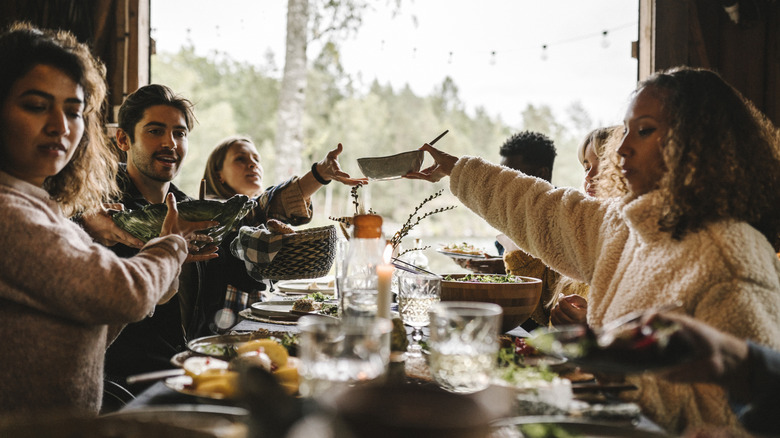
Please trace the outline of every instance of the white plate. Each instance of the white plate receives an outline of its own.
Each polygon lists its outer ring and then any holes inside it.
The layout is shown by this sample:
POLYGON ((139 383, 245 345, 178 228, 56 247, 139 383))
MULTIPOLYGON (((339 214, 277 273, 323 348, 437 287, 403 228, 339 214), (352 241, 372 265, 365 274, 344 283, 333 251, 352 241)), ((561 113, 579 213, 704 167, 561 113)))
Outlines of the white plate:
POLYGON ((334 286, 335 282, 334 278, 331 276, 314 279, 292 280, 280 281, 275 283, 275 287, 281 292, 289 294, 309 294, 317 292, 320 292, 324 294, 334 294, 335 292, 334 286))
POLYGON ((443 249, 437 249, 436 251, 444 255, 448 256, 452 258, 469 259, 478 259, 482 260, 495 259, 500 257, 483 254, 470 254, 451 252, 447 251, 443 249))
POLYGON ((274 320, 275 319, 283 321, 296 321, 301 315, 291 313, 294 302, 292 301, 273 301, 271 302, 256 302, 251 305, 251 311, 253 315, 274 320))

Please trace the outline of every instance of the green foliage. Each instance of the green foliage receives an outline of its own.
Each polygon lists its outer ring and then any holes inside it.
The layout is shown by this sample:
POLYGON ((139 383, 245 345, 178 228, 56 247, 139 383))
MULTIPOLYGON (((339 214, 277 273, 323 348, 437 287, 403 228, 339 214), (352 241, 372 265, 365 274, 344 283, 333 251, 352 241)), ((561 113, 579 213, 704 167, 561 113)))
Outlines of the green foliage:
MULTIPOLYGON (((362 86, 342 70, 336 45, 327 45, 310 66, 304 124, 303 174, 310 163, 320 160, 340 142, 345 146, 339 160, 344 171, 354 176, 362 176, 356 161, 360 157, 389 155, 418 148, 446 129, 451 132, 436 145, 451 154, 481 156, 492 162, 499 162, 498 149, 508 136, 521 129, 507 125, 481 108, 467 113, 459 97, 457 85, 448 77, 428 96, 418 96, 407 86, 398 89, 376 82, 362 86)), ((264 182, 269 186, 280 182, 273 173, 276 152, 273 147, 280 82, 278 68, 269 54, 260 65, 237 62, 221 52, 199 57, 191 45, 173 53, 160 53, 152 57, 153 82, 166 84, 195 103, 199 123, 190 135, 188 156, 175 183, 187 193, 196 195, 208 155, 220 140, 228 135, 243 134, 250 136, 258 147, 265 171, 264 182)), ((450 192, 447 179, 434 184, 417 180, 399 180, 388 182, 372 182, 361 189, 361 201, 383 216, 386 230, 399 230, 415 207, 420 193, 432 193, 445 189, 442 195, 430 201, 427 207, 436 210, 460 204, 450 192)), ((556 120, 549 108, 528 106, 523 112, 525 122, 522 128, 537 130, 552 136, 560 152, 554 170, 564 169, 572 182, 568 184, 553 180, 558 185, 582 186, 582 172, 574 154, 564 158, 563 149, 574 149, 585 132, 571 134, 556 120)), ((497 233, 469 209, 457 209, 444 215, 430 215, 414 232, 415 236, 491 236, 497 233)), ((333 223, 328 217, 352 216, 350 187, 335 183, 328 185, 316 193, 313 199, 315 215, 311 226, 328 225, 333 223)), ((577 130, 582 129, 589 119, 582 109, 574 107, 570 116, 578 121, 577 130)), ((432 163, 427 155, 423 168, 432 163)))

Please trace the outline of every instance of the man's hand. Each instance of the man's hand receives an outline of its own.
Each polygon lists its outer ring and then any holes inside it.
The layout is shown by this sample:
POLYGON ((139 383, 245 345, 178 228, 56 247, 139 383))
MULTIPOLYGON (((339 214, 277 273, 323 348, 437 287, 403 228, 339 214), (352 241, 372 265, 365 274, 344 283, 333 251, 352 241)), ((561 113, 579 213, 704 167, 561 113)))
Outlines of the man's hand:
POLYGON ((218 257, 216 245, 208 245, 200 249, 192 242, 211 242, 213 238, 197 232, 219 225, 219 222, 213 221, 201 221, 193 222, 182 219, 179 216, 175 196, 170 192, 166 197, 166 202, 168 210, 161 229, 160 236, 172 234, 179 234, 187 240, 189 249, 189 253, 184 262, 190 262, 201 261, 211 259, 218 257))
POLYGON ((141 248, 144 242, 117 226, 111 217, 112 212, 125 210, 123 204, 108 203, 101 206, 100 210, 96 212, 83 215, 79 221, 85 231, 97 242, 105 246, 112 246, 119 243, 135 248, 141 248))

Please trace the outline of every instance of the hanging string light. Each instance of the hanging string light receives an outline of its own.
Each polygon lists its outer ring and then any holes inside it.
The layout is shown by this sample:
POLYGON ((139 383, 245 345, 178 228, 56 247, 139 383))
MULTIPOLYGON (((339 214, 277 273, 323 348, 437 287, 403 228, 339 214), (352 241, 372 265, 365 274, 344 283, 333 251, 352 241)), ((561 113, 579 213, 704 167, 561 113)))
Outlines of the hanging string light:
MULTIPOLYGON (((541 44, 541 49, 540 58, 544 61, 548 60, 550 56, 550 50, 555 47, 601 37, 600 43, 601 47, 606 48, 610 46, 611 42, 609 37, 611 32, 629 28, 635 28, 638 22, 634 21, 627 23, 608 29, 588 34, 581 35, 548 43, 541 44)), ((497 62, 497 56, 498 50, 491 50, 487 52, 489 65, 495 65, 497 62)), ((513 53, 530 50, 532 47, 515 47, 510 49, 502 50, 502 53, 513 53)), ((449 51, 448 63, 452 64, 453 58, 453 52, 449 51)), ((535 45, 534 47, 540 47, 535 45)))

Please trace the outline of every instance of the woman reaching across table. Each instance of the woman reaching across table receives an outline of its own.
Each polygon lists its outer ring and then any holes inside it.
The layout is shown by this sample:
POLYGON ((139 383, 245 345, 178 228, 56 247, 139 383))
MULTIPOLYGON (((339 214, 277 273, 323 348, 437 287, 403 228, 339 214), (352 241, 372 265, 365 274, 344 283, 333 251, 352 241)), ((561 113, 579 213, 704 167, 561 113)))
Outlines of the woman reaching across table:
POLYGON ((44 31, 17 23, 0 35, 0 129, 0 244, 6 256, 0 257, 0 341, 4 354, 0 386, 0 416, 51 413, 97 414, 101 403, 105 348, 126 323, 144 318, 158 301, 166 299, 187 253, 188 230, 213 226, 213 222, 179 224, 174 198, 167 199, 169 208, 160 237, 147 243, 136 257, 122 260, 100 244, 94 243, 87 233, 62 213, 96 210, 112 190, 116 168, 102 130, 100 111, 105 95, 104 69, 90 54, 88 48, 66 32, 44 31))
POLYGON ((353 178, 342 170, 337 158, 344 151, 341 144, 329 152, 324 159, 313 164, 310 171, 300 177, 294 177, 278 185, 263 189, 263 169, 260 156, 254 143, 247 136, 231 136, 220 142, 211 153, 207 161, 204 177, 206 182, 205 196, 212 199, 227 199, 237 194, 242 194, 254 199, 258 205, 224 240, 220 248, 220 257, 208 262, 206 276, 210 295, 206 307, 207 316, 215 322, 210 329, 216 333, 228 328, 235 322, 235 314, 260 299, 259 293, 266 288, 264 284, 248 274, 244 262, 231 254, 230 246, 241 226, 252 226, 265 225, 269 219, 275 220, 272 225, 283 227, 279 222, 295 225, 302 225, 311 221, 313 210, 310 196, 332 180, 351 186, 368 183, 366 178, 353 178))
MULTIPOLYGON (((457 158, 424 144, 436 164, 408 177, 435 181, 450 174, 450 189, 460 200, 519 245, 565 275, 590 284, 587 320, 595 328, 636 310, 679 301, 685 313, 739 337, 751 339, 775 349, 780 348, 780 262, 775 254, 780 242, 780 159, 777 130, 747 100, 711 70, 679 68, 653 75, 638 86, 624 119, 624 136, 618 151, 630 193, 621 199, 597 200, 570 189, 557 189, 544 182, 472 157, 457 158)), ((630 378, 641 388, 633 396, 648 416, 671 431, 680 432, 688 427, 709 423, 741 430, 721 388, 703 384, 678 385, 649 375, 630 378)))

